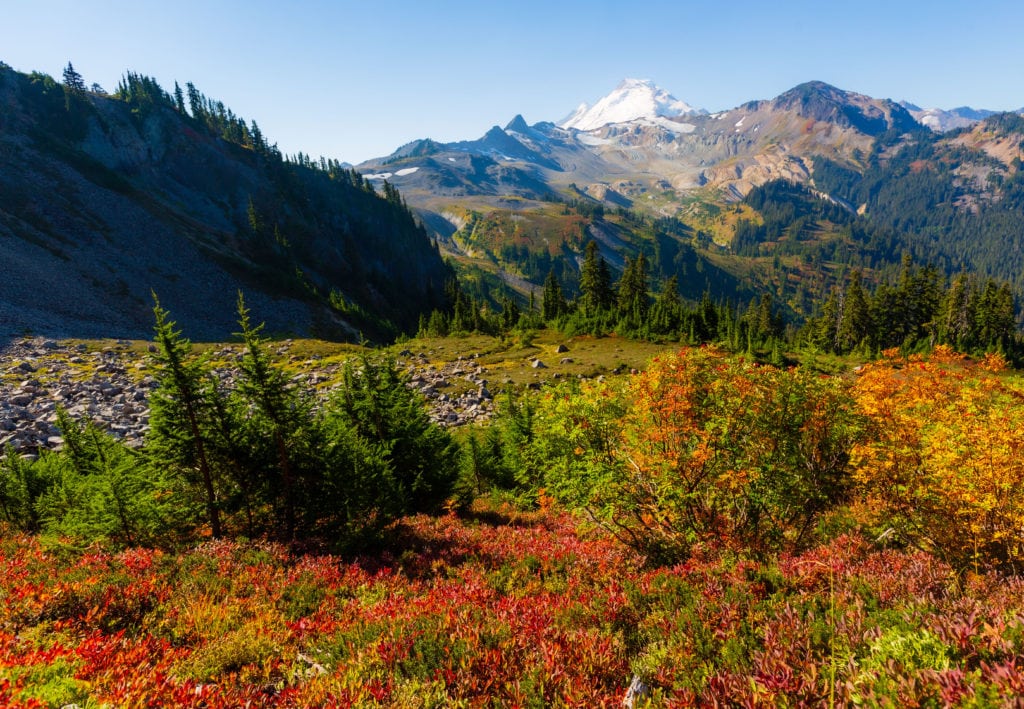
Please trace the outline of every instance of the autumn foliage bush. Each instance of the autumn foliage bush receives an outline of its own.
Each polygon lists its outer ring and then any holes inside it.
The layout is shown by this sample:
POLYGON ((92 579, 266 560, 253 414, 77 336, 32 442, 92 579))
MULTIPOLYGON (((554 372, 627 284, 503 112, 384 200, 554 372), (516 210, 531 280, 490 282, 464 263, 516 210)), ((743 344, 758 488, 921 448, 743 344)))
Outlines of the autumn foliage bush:
POLYGON ((842 379, 815 376, 802 370, 767 367, 709 349, 692 349, 658 358, 622 392, 599 386, 577 392, 555 391, 548 396, 539 417, 542 422, 539 441, 554 451, 545 481, 568 506, 583 508, 614 535, 658 561, 684 560, 695 546, 715 544, 755 553, 804 548, 812 542, 815 523, 826 510, 848 500, 852 483, 848 462, 850 448, 861 434, 862 424, 842 379))
POLYGON ((904 543, 930 550, 961 569, 992 565, 1019 571, 1024 560, 1024 412, 1024 388, 1018 378, 1007 376, 1003 359, 996 354, 977 362, 939 347, 932 356, 903 358, 893 351, 883 360, 865 367, 856 380, 855 393, 859 409, 870 421, 869 435, 852 450, 857 482, 863 491, 867 516, 878 532, 891 534, 904 543))

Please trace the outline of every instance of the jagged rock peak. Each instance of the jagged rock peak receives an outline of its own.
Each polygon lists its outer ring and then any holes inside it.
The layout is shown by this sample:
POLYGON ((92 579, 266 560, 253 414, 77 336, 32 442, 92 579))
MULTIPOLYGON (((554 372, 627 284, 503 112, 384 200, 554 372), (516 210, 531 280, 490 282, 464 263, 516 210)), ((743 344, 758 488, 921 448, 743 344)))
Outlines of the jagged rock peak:
POLYGON ((891 128, 907 131, 913 131, 918 125, 907 109, 888 99, 877 99, 858 93, 846 91, 821 81, 811 81, 799 85, 785 92, 768 103, 774 110, 792 110, 805 117, 817 121, 834 123, 838 125, 852 127, 868 135, 877 135, 891 128))
POLYGON ((521 133, 526 133, 530 128, 521 114, 518 114, 506 125, 505 130, 521 133))

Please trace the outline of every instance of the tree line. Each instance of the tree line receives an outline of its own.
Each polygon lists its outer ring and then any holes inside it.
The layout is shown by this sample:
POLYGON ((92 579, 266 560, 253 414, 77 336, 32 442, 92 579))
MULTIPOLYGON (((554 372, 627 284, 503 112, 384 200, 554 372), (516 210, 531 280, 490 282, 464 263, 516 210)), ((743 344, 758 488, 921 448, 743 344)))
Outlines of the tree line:
POLYGON ((860 271, 852 271, 845 283, 833 288, 819 315, 807 321, 796 341, 838 355, 857 351, 870 355, 894 347, 916 352, 942 343, 965 353, 999 352, 1014 362, 1020 362, 1024 352, 1017 325, 1015 297, 1008 283, 961 273, 948 282, 935 268, 915 266, 906 258, 896 284, 881 283, 872 292, 865 286, 860 271))
POLYGON ((551 326, 569 336, 580 334, 621 336, 695 344, 715 343, 731 351, 755 353, 781 365, 784 351, 809 349, 840 355, 858 352, 867 357, 893 347, 919 352, 943 343, 965 353, 999 352, 1014 364, 1024 361, 1024 345, 1016 321, 1016 296, 1008 283, 961 273, 948 280, 935 267, 915 265, 906 254, 895 282, 882 281, 872 288, 858 269, 851 270, 841 283, 832 287, 817 313, 798 326, 785 320, 781 306, 766 292, 743 305, 724 299, 713 300, 707 291, 696 304, 681 297, 675 275, 663 280, 660 291, 652 296, 648 260, 642 251, 634 258, 627 257, 621 275, 616 280, 594 241, 587 242, 574 297, 570 297, 552 269, 544 282, 539 301, 532 296, 525 310, 509 295, 503 295, 501 311, 492 311, 462 290, 456 280, 450 282, 446 292, 453 308, 420 318, 420 335, 434 336, 473 331, 498 334, 551 326))

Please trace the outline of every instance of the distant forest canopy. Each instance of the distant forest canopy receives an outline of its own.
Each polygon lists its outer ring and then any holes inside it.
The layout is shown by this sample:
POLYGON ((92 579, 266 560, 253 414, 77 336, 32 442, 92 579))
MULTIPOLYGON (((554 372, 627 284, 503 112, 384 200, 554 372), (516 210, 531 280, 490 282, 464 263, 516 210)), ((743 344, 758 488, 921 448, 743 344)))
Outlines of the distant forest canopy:
MULTIPOLYGON (((893 227, 877 224, 842 203, 793 182, 775 181, 753 189, 742 202, 758 219, 738 219, 732 249, 739 258, 760 263, 768 274, 767 282, 743 282, 718 266, 709 256, 722 250, 676 219, 657 219, 620 208, 613 211, 578 199, 563 202, 564 214, 583 216, 607 229, 626 221, 638 236, 635 256, 625 256, 623 269, 612 268, 584 227, 578 239, 562 241, 559 253, 506 243, 500 252, 504 263, 532 281, 546 269, 525 310, 509 289, 494 288, 478 270, 448 291, 454 309, 421 319, 420 331, 429 335, 478 330, 495 333, 517 327, 553 326, 571 333, 616 334, 642 338, 723 343, 734 351, 761 352, 779 360, 781 350, 807 346, 835 354, 876 353, 896 346, 912 352, 944 343, 965 352, 999 351, 1017 363, 1022 353, 1017 324, 1017 291, 1008 281, 966 270, 951 272, 951 262, 938 253, 935 262, 915 258, 906 238, 893 227)), ((479 217, 463 231, 479 234, 486 219, 479 217)), ((924 257, 925 247, 917 243, 916 253, 924 257)))
POLYGON ((918 267, 905 255, 897 280, 868 288, 859 270, 850 271, 845 280, 831 289, 819 313, 801 323, 787 322, 770 293, 753 298, 745 305, 725 300, 713 300, 708 292, 694 305, 682 300, 675 275, 665 280, 656 296, 650 296, 649 264, 642 251, 635 260, 627 259, 625 269, 617 281, 592 240, 570 297, 552 268, 539 295, 524 311, 512 297, 504 296, 498 312, 465 293, 454 279, 449 285, 449 299, 456 303, 451 311, 436 311, 420 320, 420 334, 432 336, 469 332, 504 333, 550 327, 572 334, 616 335, 656 340, 678 341, 691 344, 719 343, 732 351, 763 355, 775 364, 783 364, 785 350, 812 348, 826 353, 874 355, 894 347, 909 352, 926 351, 941 343, 966 353, 999 352, 1017 365, 1024 363, 1024 342, 1017 326, 1015 297, 1008 283, 961 273, 950 279, 931 266, 918 267))
MULTIPOLYGON (((459 236, 469 247, 486 249, 508 271, 535 284, 538 298, 552 272, 569 301, 581 295, 580 282, 586 244, 594 233, 612 232, 629 241, 631 252, 619 251, 620 258, 634 260, 643 253, 654 293, 662 292, 670 278, 675 278, 679 296, 694 305, 708 292, 712 300, 742 305, 765 293, 771 296, 784 321, 797 325, 819 315, 833 288, 843 288, 851 271, 858 270, 867 288, 896 284, 904 269, 907 255, 916 265, 933 267, 945 279, 964 273, 978 273, 981 279, 991 278, 997 285, 1009 280, 968 264, 960 269, 945 253, 890 226, 857 214, 852 206, 799 184, 780 180, 754 188, 737 206, 720 208, 739 212, 730 246, 718 246, 705 235, 674 218, 656 218, 623 208, 607 209, 599 204, 573 198, 561 204, 567 219, 580 221, 573 235, 556 241, 556 248, 536 248, 537 239, 499 239, 516 228, 497 212, 486 214, 471 213, 459 236), (747 264, 747 279, 735 276, 736 264, 747 264)), ((512 290, 485 276, 478 267, 462 265, 463 290, 479 301, 500 309, 503 298, 513 297, 512 290)), ((625 265, 607 267, 619 278, 625 265)), ((1015 296, 1021 291, 1011 282, 1015 296)))
POLYGON ((881 157, 881 147, 870 155, 863 174, 822 157, 814 159, 814 181, 820 189, 854 205, 863 205, 867 217, 878 229, 894 229, 917 262, 927 261, 949 273, 965 270, 1008 281, 1019 294, 1024 288, 1024 250, 1021 245, 1024 208, 1024 172, 1021 161, 1024 154, 1024 117, 1010 113, 993 115, 984 122, 985 128, 1018 143, 1018 154, 1007 166, 979 151, 962 148, 950 149, 949 143, 970 129, 940 135, 924 132, 881 157), (963 164, 980 163, 990 171, 984 185, 968 189, 972 181, 960 174, 963 164))

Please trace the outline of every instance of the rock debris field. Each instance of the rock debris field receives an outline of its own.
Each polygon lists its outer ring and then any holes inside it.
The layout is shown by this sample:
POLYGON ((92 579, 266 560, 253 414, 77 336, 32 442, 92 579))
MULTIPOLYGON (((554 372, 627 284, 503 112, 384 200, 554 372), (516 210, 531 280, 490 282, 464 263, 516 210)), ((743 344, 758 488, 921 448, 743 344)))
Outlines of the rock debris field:
MULTIPOLYGON (((58 407, 63 407, 75 419, 92 419, 98 426, 133 447, 141 446, 149 427, 148 397, 155 387, 149 356, 134 343, 122 340, 90 344, 60 342, 42 338, 21 338, 0 347, 0 457, 10 448, 20 455, 35 458, 42 449, 61 449, 64 441, 56 424, 58 407)), ((396 362, 408 375, 409 385, 425 397, 432 420, 448 427, 487 420, 493 411, 493 400, 486 377, 486 368, 472 358, 432 366, 425 353, 401 352, 396 362)), ((278 361, 282 363, 296 386, 308 390, 318 402, 326 400, 342 379, 344 361, 336 357, 290 355, 291 340, 270 345, 278 361)), ((231 389, 238 375, 237 364, 241 357, 241 347, 228 345, 215 348, 211 353, 215 372, 224 387, 231 389)))

